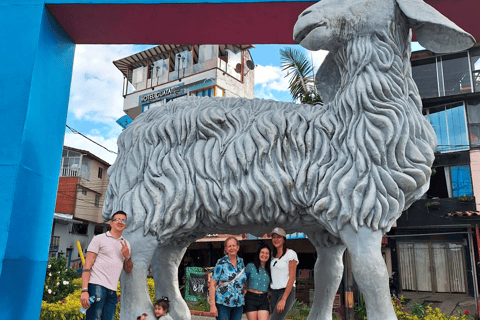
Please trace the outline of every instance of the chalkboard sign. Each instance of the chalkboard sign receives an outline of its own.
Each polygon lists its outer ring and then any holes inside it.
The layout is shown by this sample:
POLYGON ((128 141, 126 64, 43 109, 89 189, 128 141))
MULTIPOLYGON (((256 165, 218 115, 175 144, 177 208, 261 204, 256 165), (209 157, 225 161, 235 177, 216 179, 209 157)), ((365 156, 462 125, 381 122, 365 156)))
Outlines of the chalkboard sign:
POLYGON ((198 267, 186 267, 186 280, 185 301, 197 301, 197 296, 201 296, 206 299, 208 296, 208 274, 205 273, 202 268, 198 267))

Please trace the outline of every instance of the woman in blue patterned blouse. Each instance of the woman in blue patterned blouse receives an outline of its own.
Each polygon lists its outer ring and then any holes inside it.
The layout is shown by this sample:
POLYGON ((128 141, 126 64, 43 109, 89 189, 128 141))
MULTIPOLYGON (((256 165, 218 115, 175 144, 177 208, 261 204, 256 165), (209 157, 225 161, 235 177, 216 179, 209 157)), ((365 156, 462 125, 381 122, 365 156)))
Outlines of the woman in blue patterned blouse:
POLYGON ((226 255, 218 260, 213 273, 212 278, 209 282, 210 310, 217 318, 217 320, 240 320, 242 315, 242 311, 244 303, 243 286, 247 278, 245 272, 245 268, 243 259, 237 256, 239 249, 239 245, 238 240, 234 237, 228 237, 224 243, 224 250, 226 255), (218 283, 218 289, 216 287, 218 283))
POLYGON ((246 295, 245 296, 245 306, 244 310, 246 313, 248 320, 268 320, 270 306, 267 295, 270 283, 270 248, 265 244, 261 242, 253 263, 249 263, 246 267, 247 281, 248 282, 246 295))

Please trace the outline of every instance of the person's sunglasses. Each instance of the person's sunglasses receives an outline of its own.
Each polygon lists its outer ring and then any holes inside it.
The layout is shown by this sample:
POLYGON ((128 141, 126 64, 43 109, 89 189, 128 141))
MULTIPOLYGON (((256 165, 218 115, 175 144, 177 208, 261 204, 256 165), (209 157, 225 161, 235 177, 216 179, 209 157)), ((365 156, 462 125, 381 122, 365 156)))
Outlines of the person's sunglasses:
POLYGON ((120 222, 124 224, 128 223, 127 222, 127 220, 115 219, 111 220, 113 221, 120 222))
POLYGON ((277 260, 273 263, 273 267, 275 267, 275 266, 279 260, 277 260))

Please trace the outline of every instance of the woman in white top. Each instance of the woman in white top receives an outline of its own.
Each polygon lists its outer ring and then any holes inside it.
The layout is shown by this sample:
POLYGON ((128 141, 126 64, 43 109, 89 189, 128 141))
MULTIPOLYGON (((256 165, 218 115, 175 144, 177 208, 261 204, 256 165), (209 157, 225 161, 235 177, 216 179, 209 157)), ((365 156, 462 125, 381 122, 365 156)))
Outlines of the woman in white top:
POLYGON ((271 302, 272 312, 270 320, 284 320, 288 312, 293 306, 295 299, 295 288, 296 272, 298 261, 297 255, 294 250, 286 248, 286 232, 281 228, 275 228, 272 232, 273 258, 271 261, 271 282, 270 286, 271 290, 271 302))

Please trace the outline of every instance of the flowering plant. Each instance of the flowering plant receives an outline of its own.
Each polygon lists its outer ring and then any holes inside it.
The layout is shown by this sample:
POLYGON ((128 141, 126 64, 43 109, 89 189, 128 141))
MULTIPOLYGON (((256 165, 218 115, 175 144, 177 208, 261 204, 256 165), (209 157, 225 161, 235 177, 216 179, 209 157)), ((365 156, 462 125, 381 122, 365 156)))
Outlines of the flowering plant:
POLYGON ((73 269, 69 267, 66 267, 66 258, 60 255, 58 259, 52 258, 48 261, 44 289, 43 298, 42 300, 47 302, 52 303, 63 300, 71 293, 76 289, 76 285, 72 282, 77 276, 77 272, 73 269))

